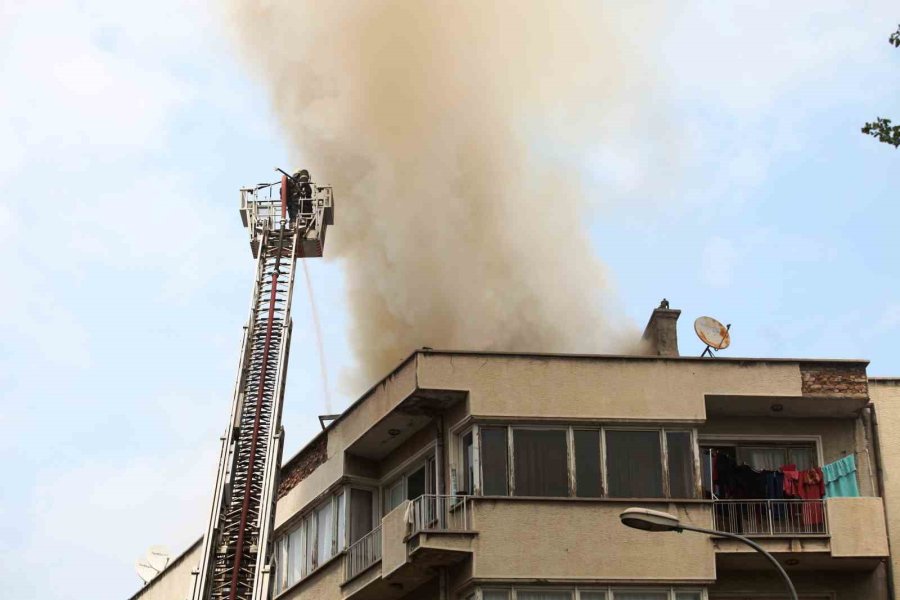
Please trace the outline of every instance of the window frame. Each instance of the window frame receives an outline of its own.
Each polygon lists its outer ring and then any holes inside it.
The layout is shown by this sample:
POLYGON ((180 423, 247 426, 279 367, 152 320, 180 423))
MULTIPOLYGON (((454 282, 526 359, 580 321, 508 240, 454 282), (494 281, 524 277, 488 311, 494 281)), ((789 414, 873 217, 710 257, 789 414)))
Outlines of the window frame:
POLYGON ((401 484, 401 500, 398 506, 408 499, 408 477, 423 468, 425 473, 425 494, 434 494, 437 486, 438 469, 434 444, 429 444, 415 455, 394 469, 383 478, 378 490, 382 516, 390 512, 387 508, 386 494, 398 484, 401 484))
POLYGON ((601 499, 613 498, 609 493, 608 446, 606 436, 607 431, 643 431, 655 432, 659 437, 661 478, 663 495, 655 499, 677 500, 696 500, 701 498, 702 491, 700 449, 700 437, 695 426, 680 424, 612 424, 516 423, 502 423, 486 421, 466 425, 455 430, 452 439, 456 446, 452 455, 456 458, 456 465, 451 467, 451 472, 456 474, 453 492, 466 491, 468 495, 483 496, 484 482, 481 453, 481 428, 507 428, 507 495, 498 497, 519 497, 524 498, 537 496, 516 496, 514 436, 516 430, 566 431, 567 472, 568 494, 558 498, 601 499), (577 470, 574 439, 576 431, 591 431, 599 433, 600 496, 579 496, 577 489, 577 470), (668 447, 668 433, 688 433, 690 442, 691 478, 688 486, 692 494, 687 497, 672 497, 671 492, 668 447), (464 437, 472 433, 474 490, 467 490, 463 487, 467 483, 464 437))

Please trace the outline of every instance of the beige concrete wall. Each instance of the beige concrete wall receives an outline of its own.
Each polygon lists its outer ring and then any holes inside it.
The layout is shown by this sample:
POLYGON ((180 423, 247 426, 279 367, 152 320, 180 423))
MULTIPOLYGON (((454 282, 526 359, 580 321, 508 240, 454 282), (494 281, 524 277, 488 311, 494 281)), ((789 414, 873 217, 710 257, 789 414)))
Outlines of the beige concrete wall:
POLYGON ((280 527, 308 505, 342 477, 344 470, 343 454, 329 456, 327 461, 321 465, 277 502, 275 516, 275 528, 280 527))
MULTIPOLYGON (((803 570, 799 568, 790 569, 789 573, 801 599, 830 600, 888 600, 884 569, 878 567, 873 571, 803 570)), ((709 600, 762 600, 768 598, 788 598, 782 578, 768 569, 763 571, 719 571, 717 582, 708 588, 709 600)))
POLYGON ((190 598, 193 581, 192 571, 196 568, 200 561, 203 547, 202 543, 197 543, 174 563, 133 596, 131 600, 184 600, 190 598))
POLYGON ((343 560, 342 556, 328 563, 298 583, 282 594, 278 596, 279 600, 306 600, 310 599, 325 600, 337 600, 342 598, 341 585, 343 578, 343 560))
POLYGON ((468 390, 471 414, 481 416, 507 416, 524 418, 678 420, 700 421, 705 418, 704 394, 801 396, 800 372, 797 363, 686 361, 658 359, 637 360, 608 358, 602 360, 572 357, 541 357, 425 354, 418 359, 418 380, 420 388, 468 390))
POLYGON ((407 523, 407 513, 411 502, 405 501, 382 518, 382 561, 381 565, 382 577, 385 578, 404 565, 407 561, 407 547, 406 543, 407 523))
MULTIPOLYGON (((494 579, 655 580, 703 582, 715 579, 713 544, 708 537, 700 535, 682 535, 674 533, 650 533, 631 529, 621 524, 619 514, 630 505, 624 503, 509 499, 502 500, 487 499, 474 501, 473 525, 478 534, 474 542, 473 577, 494 579)), ((675 513, 686 522, 710 527, 710 508, 704 504, 678 504, 663 503, 643 506, 675 513)))
POLYGON ((884 510, 881 497, 861 497, 859 498, 831 498, 826 501, 826 508, 831 539, 831 552, 833 557, 889 557, 884 510))
POLYGON ((877 496, 877 488, 874 478, 874 467, 871 463, 861 419, 813 418, 785 418, 774 416, 770 417, 712 417, 697 429, 703 443, 703 435, 733 435, 744 436, 748 435, 771 436, 821 436, 824 465, 855 452, 857 460, 857 472, 861 496, 877 496))
POLYGON ((340 453, 411 394, 416 390, 416 380, 415 357, 381 382, 357 403, 329 430, 328 443, 328 454, 329 458, 335 454, 340 453))
POLYGON ((883 471, 884 500, 890 547, 893 549, 891 563, 893 574, 895 597, 900 598, 900 534, 900 380, 883 380, 873 379, 868 383, 871 400, 874 405, 877 424, 879 449, 883 471))

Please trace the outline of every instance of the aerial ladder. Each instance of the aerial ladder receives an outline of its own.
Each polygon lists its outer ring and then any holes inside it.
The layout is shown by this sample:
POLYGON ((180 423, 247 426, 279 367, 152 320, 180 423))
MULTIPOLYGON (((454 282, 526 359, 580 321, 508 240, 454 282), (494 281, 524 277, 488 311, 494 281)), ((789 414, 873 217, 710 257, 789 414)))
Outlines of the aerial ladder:
POLYGON ((222 442, 215 485, 201 561, 194 575, 191 600, 267 600, 271 598, 274 573, 272 534, 283 439, 281 417, 292 325, 290 313, 297 258, 321 257, 327 227, 333 223, 333 195, 331 186, 316 185, 304 169, 293 175, 284 174, 280 182, 240 189, 240 216, 249 233, 251 250, 257 264, 248 321, 245 326, 229 421, 222 442))

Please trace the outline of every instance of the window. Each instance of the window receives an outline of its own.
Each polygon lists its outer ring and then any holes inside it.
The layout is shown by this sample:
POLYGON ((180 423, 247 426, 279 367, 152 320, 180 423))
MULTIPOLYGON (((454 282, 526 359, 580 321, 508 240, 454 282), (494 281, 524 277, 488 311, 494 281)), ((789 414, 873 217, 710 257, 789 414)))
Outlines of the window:
POLYGON ((426 467, 423 465, 407 477, 407 492, 406 499, 413 500, 423 495, 426 489, 426 467))
POLYGON ((514 451, 514 492, 516 496, 568 496, 568 470, 566 430, 557 430, 513 429, 514 451))
POLYGON ((572 591, 541 590, 517 590, 517 600, 572 600, 572 591))
POLYGON ((600 447, 600 430, 574 430, 574 437, 576 484, 576 496, 583 497, 601 497, 600 447))
POLYGON ((394 509, 402 503, 404 494, 403 491, 404 481, 402 477, 389 484, 385 489, 384 496, 384 514, 388 513, 394 509))
POLYGON ((573 427, 477 426, 460 437, 463 484, 458 493, 471 493, 470 489, 479 489, 482 495, 493 496, 567 497, 695 498, 697 493, 694 433, 687 430, 649 429, 637 430, 573 427))
POLYGON ((470 431, 462 437, 462 447, 463 479, 461 493, 470 495, 475 493, 474 452, 474 447, 473 443, 474 437, 473 432, 470 431))
POLYGON ((393 480, 384 488, 383 515, 398 507, 404 500, 414 500, 424 494, 435 494, 435 463, 433 455, 399 477, 393 480))
POLYGON ((659 431, 633 431, 611 430, 606 432, 606 442, 608 490, 611 497, 655 498, 663 496, 660 436, 659 431))
POLYGON ((334 552, 333 510, 332 502, 327 502, 322 506, 316 510, 317 552, 318 563, 321 564, 333 556, 334 552))
POLYGON ((667 431, 666 436, 668 461, 667 465, 669 481, 669 496, 677 498, 695 498, 694 464, 693 455, 693 445, 691 433, 686 431, 667 431))
POLYGON ((482 458, 481 462, 483 479, 482 491, 483 495, 499 495, 504 496, 508 495, 508 451, 507 428, 485 427, 480 430, 481 438, 482 458))
MULTIPOLYGON (((340 490, 305 514, 296 524, 280 535, 275 541, 276 562, 275 589, 279 593, 305 577, 347 547, 347 490, 340 490)), ((371 531, 371 492, 363 490, 350 489, 351 499, 358 498, 356 511, 351 509, 355 522, 359 522, 371 531), (367 510, 362 510, 362 502, 359 498, 368 499, 367 510), (364 521, 358 514, 368 513, 368 522, 364 521)), ((351 522, 351 531, 355 523, 351 522)))
POLYGON ((350 488, 350 514, 349 518, 350 534, 349 544, 353 544, 373 529, 373 495, 371 491, 362 489, 350 488))

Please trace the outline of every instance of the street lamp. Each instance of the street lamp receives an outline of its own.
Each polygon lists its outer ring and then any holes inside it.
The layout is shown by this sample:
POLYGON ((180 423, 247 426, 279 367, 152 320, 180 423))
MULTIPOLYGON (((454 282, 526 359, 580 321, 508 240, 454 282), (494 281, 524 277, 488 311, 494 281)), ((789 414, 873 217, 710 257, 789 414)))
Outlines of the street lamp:
POLYGON ((629 527, 646 531, 655 532, 676 531, 674 532, 691 531, 729 538, 737 540, 749 546, 767 558, 782 576, 792 599, 798 600, 797 592, 790 578, 784 569, 772 555, 755 542, 741 535, 682 524, 677 517, 665 512, 633 507, 625 510, 620 516, 622 523, 629 527))

